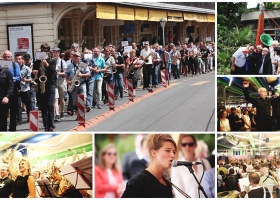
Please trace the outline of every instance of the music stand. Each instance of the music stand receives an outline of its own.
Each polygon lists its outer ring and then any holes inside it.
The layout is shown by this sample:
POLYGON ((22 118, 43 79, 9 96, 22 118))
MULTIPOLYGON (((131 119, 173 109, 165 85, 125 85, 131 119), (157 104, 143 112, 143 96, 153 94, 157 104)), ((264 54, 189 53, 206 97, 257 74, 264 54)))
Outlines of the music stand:
POLYGON ((84 158, 78 161, 64 167, 60 169, 66 179, 67 179, 72 183, 75 188, 75 189, 82 190, 91 190, 92 188, 92 156, 86 158, 84 158))
POLYGON ((42 192, 43 193, 39 196, 44 197, 49 197, 54 198, 52 197, 57 197, 57 196, 51 185, 51 184, 48 179, 43 179, 41 180, 36 180, 36 181, 42 192))

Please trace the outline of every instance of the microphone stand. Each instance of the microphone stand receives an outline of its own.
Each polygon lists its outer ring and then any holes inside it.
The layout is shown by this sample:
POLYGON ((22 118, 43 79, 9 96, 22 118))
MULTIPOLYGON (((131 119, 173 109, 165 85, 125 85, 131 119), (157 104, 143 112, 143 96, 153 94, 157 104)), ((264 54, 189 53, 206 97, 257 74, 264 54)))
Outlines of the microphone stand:
POLYGON ((190 172, 194 177, 198 185, 198 190, 201 190, 203 194, 207 199, 208 197, 200 183, 197 179, 197 178, 194 173, 194 169, 193 171, 192 166, 186 166, 189 170, 190 172))

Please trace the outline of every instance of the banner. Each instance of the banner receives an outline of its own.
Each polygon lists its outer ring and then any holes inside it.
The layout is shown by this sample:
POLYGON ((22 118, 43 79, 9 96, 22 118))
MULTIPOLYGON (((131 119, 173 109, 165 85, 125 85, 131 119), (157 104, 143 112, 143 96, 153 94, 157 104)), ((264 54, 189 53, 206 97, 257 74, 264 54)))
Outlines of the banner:
POLYGON ((116 17, 115 6, 106 5, 100 4, 96 4, 96 18, 109 19, 116 19, 116 17))
POLYGON ((134 20, 134 8, 130 8, 120 7, 118 5, 117 10, 117 19, 124 20, 134 20))

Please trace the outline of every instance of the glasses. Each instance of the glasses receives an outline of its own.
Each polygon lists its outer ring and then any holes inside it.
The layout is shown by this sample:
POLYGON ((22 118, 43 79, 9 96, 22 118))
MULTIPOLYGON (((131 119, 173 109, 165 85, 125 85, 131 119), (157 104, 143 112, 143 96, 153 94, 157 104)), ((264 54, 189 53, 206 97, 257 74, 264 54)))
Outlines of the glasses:
POLYGON ((105 154, 109 155, 109 156, 113 155, 111 156, 116 156, 117 155, 116 151, 115 153, 111 152, 106 152, 105 154))
POLYGON ((110 47, 112 47, 112 45, 107 46, 110 47))
POLYGON ((145 44, 145 46, 147 45, 149 44, 145 44))
POLYGON ((180 144, 182 145, 182 147, 190 146, 188 147, 193 147, 194 145, 193 141, 192 143, 184 143, 180 144))

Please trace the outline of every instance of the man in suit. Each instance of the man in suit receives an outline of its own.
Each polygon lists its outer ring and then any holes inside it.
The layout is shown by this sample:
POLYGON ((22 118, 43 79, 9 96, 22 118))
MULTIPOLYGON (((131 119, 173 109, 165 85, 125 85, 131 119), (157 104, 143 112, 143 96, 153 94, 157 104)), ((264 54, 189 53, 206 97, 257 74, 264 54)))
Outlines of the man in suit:
POLYGON ((262 49, 262 53, 260 54, 259 55, 257 61, 256 67, 256 71, 255 74, 266 75, 272 75, 272 64, 268 48, 267 49, 266 47, 262 49))
POLYGON ((122 169, 123 177, 125 182, 129 180, 131 177, 131 164, 134 160, 141 159, 142 154, 141 151, 141 142, 144 137, 144 135, 139 134, 141 135, 136 135, 134 143, 135 149, 134 151, 126 153, 122 158, 122 169))

